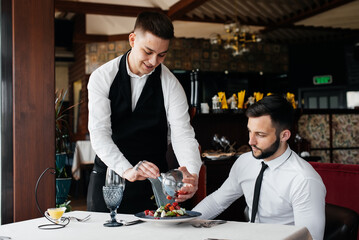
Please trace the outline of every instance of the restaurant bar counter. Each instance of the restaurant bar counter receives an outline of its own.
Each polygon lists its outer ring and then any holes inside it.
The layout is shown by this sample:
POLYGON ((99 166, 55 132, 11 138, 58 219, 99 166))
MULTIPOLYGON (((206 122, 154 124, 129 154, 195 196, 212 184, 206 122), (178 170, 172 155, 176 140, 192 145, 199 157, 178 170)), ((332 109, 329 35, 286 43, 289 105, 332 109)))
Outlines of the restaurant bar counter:
MULTIPOLYGON (((100 213, 80 211, 66 213, 67 216, 73 216, 81 218, 91 214, 91 218, 85 222, 72 221, 64 228, 52 230, 42 230, 38 228, 39 225, 50 223, 44 217, 40 218, 8 224, 0 226, 0 235, 10 237, 14 240, 23 240, 31 239, 42 240, 84 239, 89 240, 96 239, 116 239, 137 240, 141 239, 154 240, 169 240, 184 239, 188 240, 213 239, 237 239, 276 240, 280 239, 295 240, 310 240, 312 238, 309 232, 306 228, 293 226, 236 222, 231 221, 209 228, 196 228, 191 225, 191 222, 175 223, 168 223, 146 222, 135 225, 116 227, 104 227, 103 223, 110 219, 110 213, 100 213)), ((134 215, 122 214, 118 214, 117 219, 129 221, 137 219, 134 215)))

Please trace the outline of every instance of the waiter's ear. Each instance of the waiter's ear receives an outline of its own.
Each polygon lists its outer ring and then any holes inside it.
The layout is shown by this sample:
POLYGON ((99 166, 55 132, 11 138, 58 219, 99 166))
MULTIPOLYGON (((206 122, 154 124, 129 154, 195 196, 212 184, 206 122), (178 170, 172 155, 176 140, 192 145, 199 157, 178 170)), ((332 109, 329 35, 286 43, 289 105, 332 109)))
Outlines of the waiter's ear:
POLYGON ((129 38, 129 43, 132 49, 134 46, 134 42, 136 38, 136 34, 134 33, 130 33, 129 38))

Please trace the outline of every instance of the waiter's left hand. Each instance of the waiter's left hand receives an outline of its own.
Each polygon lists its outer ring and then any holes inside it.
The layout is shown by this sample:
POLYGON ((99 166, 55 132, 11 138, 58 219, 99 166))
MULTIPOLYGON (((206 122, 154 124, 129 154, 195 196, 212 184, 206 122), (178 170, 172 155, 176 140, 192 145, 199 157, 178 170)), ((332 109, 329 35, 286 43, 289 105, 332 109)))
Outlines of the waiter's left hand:
POLYGON ((193 196, 196 192, 198 188, 198 178, 197 174, 193 174, 189 173, 186 167, 183 166, 178 168, 183 174, 183 183, 185 183, 185 187, 184 185, 178 192, 178 195, 175 200, 178 202, 182 202, 189 199, 193 197, 193 196))

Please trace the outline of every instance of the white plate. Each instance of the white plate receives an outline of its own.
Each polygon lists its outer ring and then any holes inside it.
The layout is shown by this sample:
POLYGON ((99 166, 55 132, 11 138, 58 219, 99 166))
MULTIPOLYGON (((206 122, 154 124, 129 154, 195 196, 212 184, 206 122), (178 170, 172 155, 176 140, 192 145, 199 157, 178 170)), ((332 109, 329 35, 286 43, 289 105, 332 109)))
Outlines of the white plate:
POLYGON ((134 216, 144 221, 159 223, 178 223, 192 220, 202 215, 201 213, 194 211, 186 211, 187 215, 182 216, 178 217, 169 217, 155 218, 152 216, 146 216, 144 212, 140 212, 135 214, 134 216))

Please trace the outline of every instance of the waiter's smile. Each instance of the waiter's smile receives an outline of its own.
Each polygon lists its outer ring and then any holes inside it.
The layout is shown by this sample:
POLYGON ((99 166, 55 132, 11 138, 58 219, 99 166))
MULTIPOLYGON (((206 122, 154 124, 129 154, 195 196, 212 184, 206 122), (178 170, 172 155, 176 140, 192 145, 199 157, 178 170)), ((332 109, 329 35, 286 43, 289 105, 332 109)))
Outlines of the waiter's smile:
POLYGON ((143 63, 146 69, 151 70, 155 67, 154 66, 150 64, 146 64, 145 62, 143 63))

